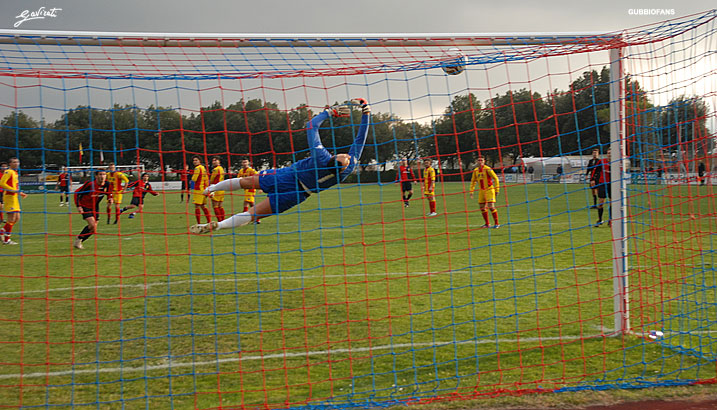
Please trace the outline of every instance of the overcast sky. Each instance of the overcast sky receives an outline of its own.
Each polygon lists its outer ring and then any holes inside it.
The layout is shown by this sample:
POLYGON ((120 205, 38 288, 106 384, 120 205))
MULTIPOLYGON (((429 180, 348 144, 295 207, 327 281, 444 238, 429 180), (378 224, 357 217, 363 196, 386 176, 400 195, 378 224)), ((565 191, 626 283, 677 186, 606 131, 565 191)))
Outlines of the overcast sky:
MULTIPOLYGON (((482 2, 471 0, 430 1, 424 0, 305 1, 285 0, 209 0, 199 1, 177 0, 97 0, 92 2, 76 0, 32 0, 18 1, 0 0, 0 30, 13 29, 23 12, 57 9, 54 17, 24 21, 16 28, 30 30, 185 33, 433 33, 606 32, 636 27, 714 9, 714 0, 601 0, 597 2, 519 0, 482 2), (662 15, 639 13, 643 9, 662 11, 662 15)), ((430 79, 431 90, 423 90, 424 85, 412 83, 401 90, 392 89, 389 95, 383 96, 367 88, 361 91, 384 103, 376 108, 384 112, 392 112, 403 118, 426 122, 442 112, 454 95, 486 86, 483 73, 468 74, 449 79, 450 85, 442 76, 430 79), (445 94, 446 98, 417 99, 410 103, 401 103, 402 93, 416 96, 445 94), (434 86, 438 81, 446 91, 434 86)), ((14 93, 0 92, 0 117, 5 115, 16 104, 34 117, 57 118, 68 106, 87 105, 102 107, 111 106, 109 98, 99 99, 94 95, 88 103, 85 92, 80 98, 73 96, 64 101, 61 93, 45 91, 41 98, 45 111, 33 112, 31 107, 38 106, 39 99, 22 98, 15 104, 14 93)), ((563 89, 584 69, 597 69, 607 62, 607 53, 591 56, 590 64, 584 63, 585 53, 571 56, 572 72, 567 76, 554 75, 551 84, 535 82, 530 85, 542 93, 555 88, 563 89)), ((170 100, 155 101, 154 96, 123 101, 120 91, 116 95, 115 103, 136 103, 142 107, 151 104, 195 109, 199 105, 198 94, 195 90, 193 96, 183 97, 180 103, 176 92, 170 100)), ((347 91, 338 90, 343 95, 309 95, 309 105, 317 106, 343 100, 347 91)), ((306 102, 303 94, 295 98, 289 96, 286 109, 306 102)), ((481 100, 506 91, 498 86, 479 96, 481 100)), ((202 96, 206 104, 220 97, 207 91, 202 96)), ((566 70, 554 64, 550 70, 557 74, 566 70)), ((512 78, 518 88, 524 87, 519 78, 512 78)), ((532 78, 542 78, 539 72, 531 71, 532 78)), ((691 93, 692 90, 677 89, 676 93, 691 93)), ((495 77, 491 86, 502 81, 499 77, 495 77)), ((281 101, 281 97, 268 100, 281 101)))
POLYGON ((593 2, 520 0, 502 1, 453 0, 447 1, 407 0, 331 0, 309 1, 283 0, 206 0, 200 1, 178 0, 27 0, 19 1, 1 0, 0 5, 0 28, 11 29, 24 10, 35 11, 41 7, 62 9, 55 18, 27 21, 19 25, 19 29, 84 31, 214 32, 239 33, 328 33, 393 32, 430 33, 538 32, 609 31, 632 27, 708 10, 715 7, 714 0, 602 0, 593 2), (656 15, 649 16, 630 14, 630 10, 642 8, 674 10, 674 16, 656 15))

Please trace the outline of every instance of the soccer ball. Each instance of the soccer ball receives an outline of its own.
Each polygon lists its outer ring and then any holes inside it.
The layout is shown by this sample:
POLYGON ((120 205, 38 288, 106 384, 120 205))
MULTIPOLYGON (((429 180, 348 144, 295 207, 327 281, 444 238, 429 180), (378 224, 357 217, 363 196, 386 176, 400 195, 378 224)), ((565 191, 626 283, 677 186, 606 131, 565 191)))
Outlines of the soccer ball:
POLYGON ((662 331, 656 330, 650 330, 648 336, 651 339, 661 339, 663 336, 664 338, 664 333, 662 331))
POLYGON ((461 73, 465 70, 466 62, 466 58, 461 52, 458 48, 451 48, 444 52, 443 60, 443 64, 442 68, 445 73, 449 75, 456 75, 461 73))

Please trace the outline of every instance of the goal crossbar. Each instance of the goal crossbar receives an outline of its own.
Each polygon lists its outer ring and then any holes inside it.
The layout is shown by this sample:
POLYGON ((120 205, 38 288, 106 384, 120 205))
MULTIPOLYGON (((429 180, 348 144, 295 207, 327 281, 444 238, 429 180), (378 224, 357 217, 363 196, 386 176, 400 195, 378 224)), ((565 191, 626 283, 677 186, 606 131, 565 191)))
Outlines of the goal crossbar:
POLYGON ((612 41, 620 34, 607 34, 599 32, 574 32, 552 33, 547 32, 501 33, 377 33, 346 34, 342 33, 264 34, 234 33, 166 33, 63 31, 21 30, 0 30, 0 43, 44 45, 81 45, 176 47, 198 46, 209 47, 330 47, 343 46, 354 47, 377 46, 458 46, 463 45, 486 46, 495 46, 541 44, 569 44, 586 41, 612 41))

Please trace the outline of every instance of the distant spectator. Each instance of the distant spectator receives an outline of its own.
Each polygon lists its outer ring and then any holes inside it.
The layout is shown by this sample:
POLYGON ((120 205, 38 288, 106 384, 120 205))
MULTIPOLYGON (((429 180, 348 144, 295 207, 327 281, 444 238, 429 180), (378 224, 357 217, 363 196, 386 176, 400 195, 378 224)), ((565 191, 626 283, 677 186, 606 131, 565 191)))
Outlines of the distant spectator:
POLYGON ((698 166, 698 174, 700 185, 704 185, 705 183, 705 179, 704 177, 706 168, 704 162, 700 162, 698 166))

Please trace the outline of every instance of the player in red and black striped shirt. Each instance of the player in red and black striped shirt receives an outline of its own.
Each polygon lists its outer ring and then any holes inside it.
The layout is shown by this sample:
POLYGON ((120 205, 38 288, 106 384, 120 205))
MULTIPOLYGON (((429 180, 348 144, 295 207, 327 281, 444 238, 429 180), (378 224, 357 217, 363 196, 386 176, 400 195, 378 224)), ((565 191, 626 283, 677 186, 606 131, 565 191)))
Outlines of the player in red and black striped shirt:
POLYGON ((183 202, 185 193, 187 194, 187 199, 189 202, 189 192, 190 188, 188 180, 192 177, 192 171, 189 170, 189 164, 184 164, 183 170, 174 170, 175 173, 179 175, 181 183, 180 199, 180 203, 183 202))
POLYGON ((599 149, 596 148, 592 150, 592 157, 587 164, 587 168, 585 176, 589 180, 589 184, 592 192, 593 200, 593 206, 591 206, 591 209, 597 209, 597 189, 595 185, 594 174, 596 167, 600 161, 599 154, 599 149))
POLYGON ((64 165, 62 168, 62 173, 60 173, 58 177, 57 188, 60 192, 60 202, 59 206, 69 206, 69 193, 72 180, 64 165))
POLYGON ((138 211, 134 212, 129 215, 130 220, 134 217, 137 212, 142 212, 144 203, 144 198, 148 192, 149 193, 156 197, 159 194, 153 190, 151 185, 149 182, 149 176, 147 173, 143 173, 140 179, 129 184, 126 189, 133 191, 133 197, 130 205, 122 209, 121 213, 134 208, 138 208, 138 211))
POLYGON ((74 247, 78 249, 83 249, 83 242, 95 233, 97 229, 97 221, 99 213, 99 204, 104 196, 108 194, 107 173, 103 170, 99 170, 94 173, 94 179, 86 182, 74 192, 75 203, 84 220, 86 221, 87 225, 74 241, 74 247))
POLYGON ((598 202, 597 208, 598 212, 598 220, 595 225, 596 228, 604 223, 603 218, 604 206, 606 199, 611 197, 611 182, 610 159, 611 159, 610 150, 608 149, 606 159, 600 159, 595 166, 592 177, 594 182, 594 186, 597 190, 598 202))
POLYGON ((412 169, 409 165, 407 159, 403 158, 400 163, 396 177, 396 181, 401 183, 402 198, 404 202, 404 206, 407 207, 409 206, 409 201, 413 194, 412 183, 415 179, 412 169))

